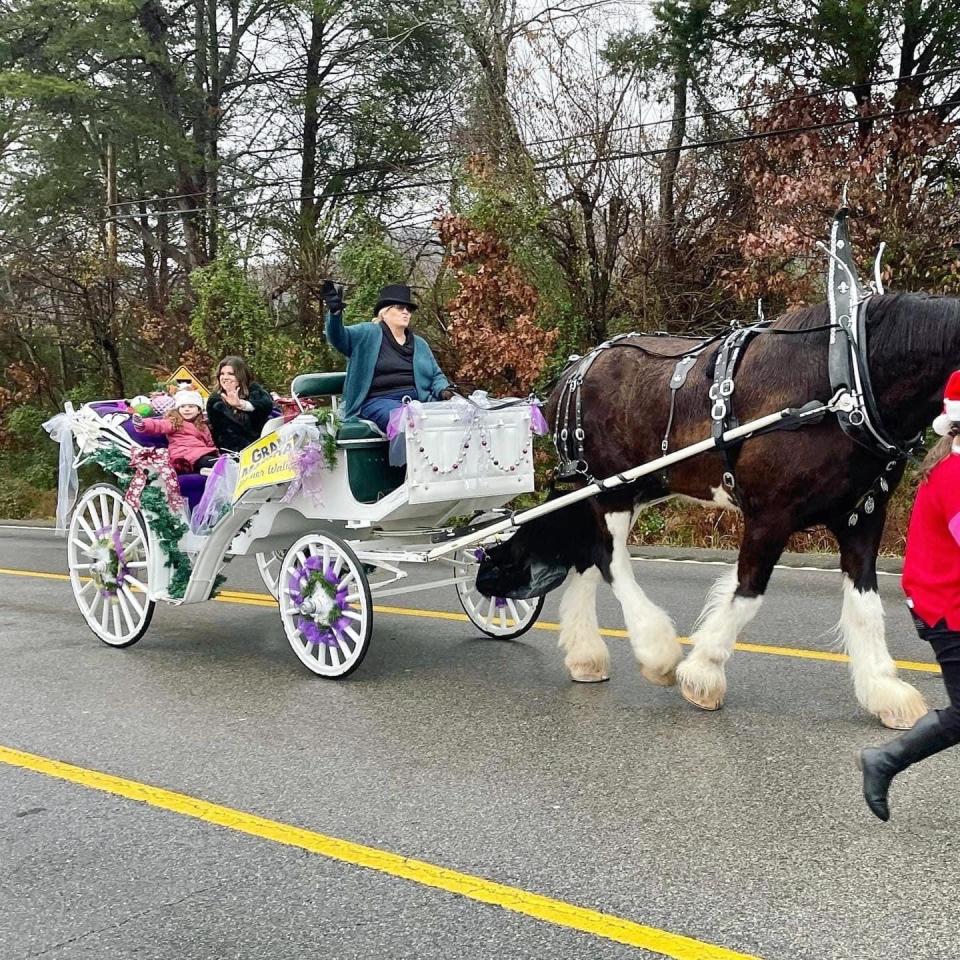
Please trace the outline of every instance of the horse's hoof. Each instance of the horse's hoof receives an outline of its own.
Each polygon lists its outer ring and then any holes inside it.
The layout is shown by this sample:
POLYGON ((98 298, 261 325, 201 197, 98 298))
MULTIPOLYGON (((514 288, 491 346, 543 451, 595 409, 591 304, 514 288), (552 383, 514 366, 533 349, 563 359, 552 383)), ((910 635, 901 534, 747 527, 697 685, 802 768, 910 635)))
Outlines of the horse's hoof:
POLYGON ((676 672, 672 669, 664 673, 656 673, 646 667, 641 667, 640 673, 645 679, 654 684, 666 687, 675 685, 676 681, 676 672))
POLYGON ((903 731, 911 729, 920 717, 906 718, 893 711, 883 711, 877 716, 882 725, 890 729, 903 731))
POLYGON ((723 706, 723 694, 709 694, 696 692, 687 687, 681 685, 680 690, 682 696, 686 701, 703 710, 712 712, 718 710, 723 706))
POLYGON ((570 675, 572 680, 579 683, 594 683, 605 682, 609 680, 609 672, 586 669, 570 669, 570 675))

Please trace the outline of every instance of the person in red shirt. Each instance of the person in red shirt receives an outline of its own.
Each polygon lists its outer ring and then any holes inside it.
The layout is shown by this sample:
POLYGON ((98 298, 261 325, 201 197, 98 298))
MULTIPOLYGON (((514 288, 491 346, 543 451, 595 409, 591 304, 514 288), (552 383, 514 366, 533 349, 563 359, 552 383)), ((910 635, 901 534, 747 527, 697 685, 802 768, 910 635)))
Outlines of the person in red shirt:
POLYGON ((943 413, 934 420, 933 428, 942 438, 921 465, 921 479, 909 524, 901 583, 919 636, 930 643, 940 667, 951 706, 926 713, 908 732, 878 748, 865 748, 859 752, 858 763, 863 774, 863 792, 868 807, 881 821, 889 820, 888 791, 892 777, 913 764, 960 742, 960 371, 952 373, 945 390, 943 413))

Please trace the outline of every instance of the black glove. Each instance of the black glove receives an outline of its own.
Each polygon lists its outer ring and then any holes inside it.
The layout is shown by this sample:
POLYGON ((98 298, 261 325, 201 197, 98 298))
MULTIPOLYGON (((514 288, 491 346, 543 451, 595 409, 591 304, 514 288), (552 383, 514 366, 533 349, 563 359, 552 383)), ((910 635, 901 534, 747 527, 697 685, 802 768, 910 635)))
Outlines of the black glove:
POLYGON ((321 294, 327 309, 331 314, 338 314, 343 312, 344 306, 344 302, 342 294, 342 289, 338 289, 332 280, 325 280, 322 285, 321 294))
POLYGON ((440 391, 438 395, 438 399, 442 401, 447 401, 451 399, 455 396, 455 391, 451 386, 440 391))

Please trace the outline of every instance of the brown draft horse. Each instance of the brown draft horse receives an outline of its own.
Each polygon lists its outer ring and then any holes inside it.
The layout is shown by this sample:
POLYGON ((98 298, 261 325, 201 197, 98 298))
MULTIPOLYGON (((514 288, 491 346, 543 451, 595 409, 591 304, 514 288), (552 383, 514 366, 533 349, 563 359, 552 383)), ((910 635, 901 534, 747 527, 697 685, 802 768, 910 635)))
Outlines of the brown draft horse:
MULTIPOLYGON (((560 607, 560 645, 573 680, 592 683, 609 677, 609 655, 598 629, 595 606, 596 586, 605 578, 622 605, 631 645, 644 677, 658 684, 679 682, 683 697, 706 710, 719 709, 726 693, 725 666, 740 632, 758 611, 772 571, 791 533, 822 523, 838 540, 844 588, 840 628, 859 702, 887 726, 908 729, 927 709, 920 693, 899 678, 885 641, 882 605, 877 592, 876 561, 889 496, 875 485, 882 474, 891 493, 902 477, 903 463, 884 473, 889 459, 862 447, 842 432, 832 413, 818 423, 795 431, 773 432, 744 440, 736 456, 736 506, 723 485, 724 459, 716 450, 521 526, 515 537, 489 551, 478 579, 491 594, 536 592, 537 569, 569 570, 560 607), (648 599, 636 581, 625 543, 641 506, 672 495, 742 510, 745 527, 736 570, 715 583, 692 636, 693 648, 684 661, 670 616, 648 599), (848 518, 873 486, 875 508, 851 526, 848 518)), ((871 297, 865 305, 868 365, 881 422, 891 436, 903 442, 925 428, 940 410, 945 380, 960 363, 960 300, 922 295, 890 294, 871 297)), ((658 458, 668 422, 671 379, 678 355, 690 348, 690 340, 658 336, 629 338, 634 347, 614 346, 599 353, 581 385, 585 455, 592 476, 603 478, 658 458)), ((802 331, 788 336, 762 331, 747 345, 737 374, 733 405, 740 423, 814 400, 829 401, 827 305, 788 312, 773 323, 772 329, 802 331)), ((703 351, 677 395, 669 447, 673 451, 711 436, 709 391, 718 344, 703 351)), ((562 378, 547 403, 547 419, 554 425, 562 378)))

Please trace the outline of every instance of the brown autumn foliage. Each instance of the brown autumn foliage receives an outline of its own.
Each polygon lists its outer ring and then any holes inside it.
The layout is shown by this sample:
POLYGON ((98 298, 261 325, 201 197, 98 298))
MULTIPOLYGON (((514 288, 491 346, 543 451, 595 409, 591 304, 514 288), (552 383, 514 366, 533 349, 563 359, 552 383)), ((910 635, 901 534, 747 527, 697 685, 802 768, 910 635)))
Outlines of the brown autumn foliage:
POLYGON ((451 213, 437 220, 439 237, 447 250, 446 261, 456 276, 457 292, 446 304, 451 352, 456 358, 454 380, 500 393, 524 394, 532 389, 550 356, 559 331, 542 329, 536 321, 540 295, 511 260, 508 246, 491 231, 479 229, 463 217, 451 213))
MULTIPOLYGON (((726 284, 743 301, 770 296, 778 306, 814 302, 823 298, 824 256, 817 252, 815 242, 826 238, 827 227, 847 185, 852 217, 852 235, 863 281, 872 278, 873 257, 882 240, 886 242, 884 282, 905 290, 952 293, 960 292, 960 230, 955 199, 949 195, 942 173, 960 147, 958 126, 946 123, 933 111, 882 116, 895 111, 891 102, 878 98, 861 107, 862 123, 811 130, 747 143, 742 152, 742 178, 747 191, 747 224, 735 237, 743 263, 726 274, 726 284), (953 244, 930 243, 932 237, 952 238, 953 244)), ((783 104, 753 118, 752 132, 780 131, 837 123, 851 116, 851 109, 837 99, 809 97, 783 104)), ((776 96, 804 94, 802 90, 775 91, 776 96)))

